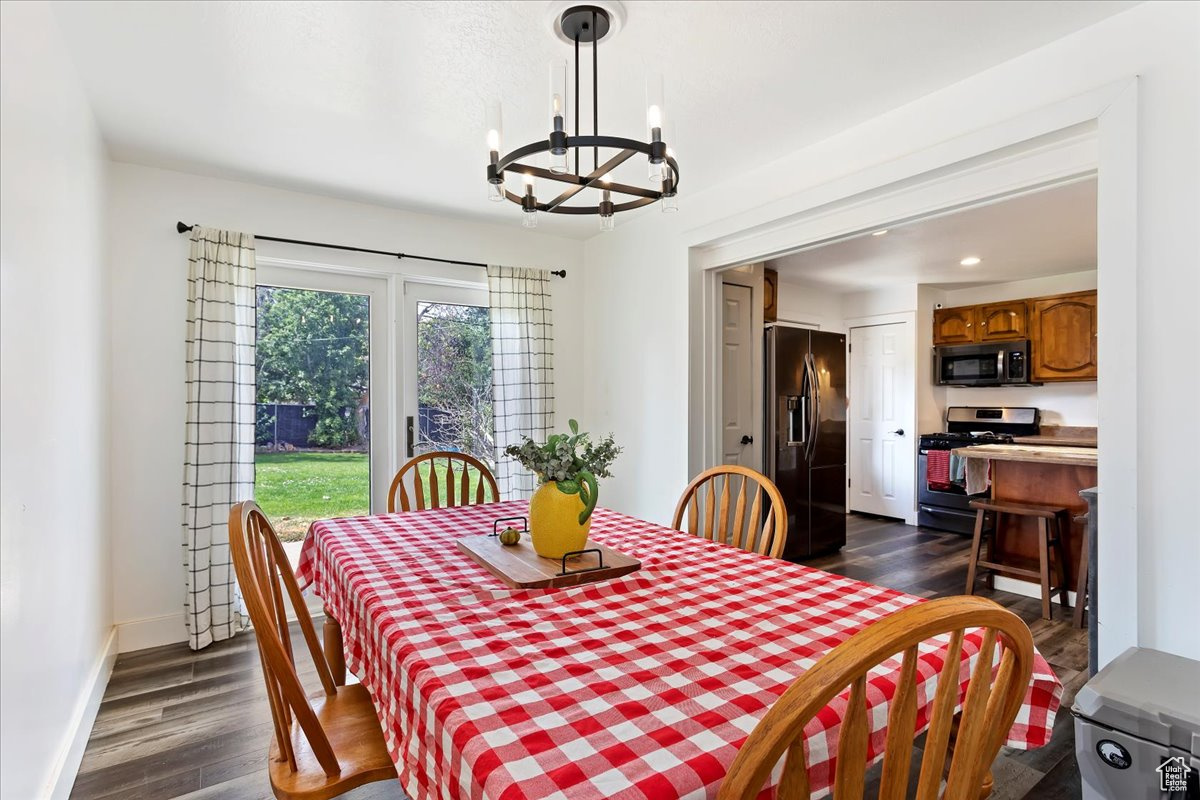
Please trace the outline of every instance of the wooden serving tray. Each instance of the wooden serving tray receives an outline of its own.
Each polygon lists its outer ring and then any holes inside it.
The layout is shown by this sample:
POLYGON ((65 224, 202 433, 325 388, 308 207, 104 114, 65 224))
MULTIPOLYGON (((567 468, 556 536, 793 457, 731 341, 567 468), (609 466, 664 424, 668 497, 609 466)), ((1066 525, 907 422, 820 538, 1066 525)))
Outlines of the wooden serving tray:
MULTIPOLYGON (((457 541, 458 549, 512 588, 521 589, 565 587, 617 578, 640 569, 641 562, 620 552, 591 541, 587 543, 586 548, 602 550, 604 567, 561 575, 562 561, 539 557, 529 541, 527 533, 518 544, 510 546, 501 545, 497 537, 485 535, 468 536, 457 541)), ((590 552, 567 560, 567 570, 573 570, 598 566, 599 560, 595 553, 590 552)))

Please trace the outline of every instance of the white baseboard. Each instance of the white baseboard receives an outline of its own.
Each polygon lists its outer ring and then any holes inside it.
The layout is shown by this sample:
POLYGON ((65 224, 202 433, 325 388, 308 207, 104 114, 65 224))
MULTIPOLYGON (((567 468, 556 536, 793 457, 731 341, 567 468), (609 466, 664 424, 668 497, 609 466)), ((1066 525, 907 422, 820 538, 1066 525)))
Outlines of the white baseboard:
MULTIPOLYGON (((187 641, 188 637, 184 613, 179 613, 118 623, 115 627, 117 634, 117 652, 123 653, 187 641)), ((323 601, 311 591, 305 592, 305 600, 311 616, 319 625, 323 615, 323 601)), ((289 612, 289 620, 294 621, 294 612, 289 612)))
POLYGON ((184 613, 178 613, 118 623, 116 627, 118 638, 118 652, 123 653, 169 644, 187 641, 187 632, 184 613))
MULTIPOLYGON (((1028 581, 997 575, 994 579, 995 589, 1037 599, 1041 598, 1040 584, 1028 581)), ((1076 595, 1074 591, 1068 591, 1069 601, 1073 608, 1076 601, 1076 595)), ((1058 593, 1054 591, 1051 602, 1058 603, 1058 593)))
POLYGON ((117 632, 115 626, 110 632, 101 650, 78 699, 56 761, 48 779, 44 796, 56 800, 66 800, 71 793, 95 719, 117 657, 117 632))

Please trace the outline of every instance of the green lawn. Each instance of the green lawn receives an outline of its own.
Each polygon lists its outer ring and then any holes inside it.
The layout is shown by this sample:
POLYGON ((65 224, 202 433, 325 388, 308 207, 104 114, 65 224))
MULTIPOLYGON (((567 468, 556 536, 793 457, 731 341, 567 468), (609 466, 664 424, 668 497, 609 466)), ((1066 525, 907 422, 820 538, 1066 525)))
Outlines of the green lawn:
MULTIPOLYGON (((299 541, 303 538, 312 522, 318 519, 364 515, 370 513, 368 455, 363 453, 325 452, 256 453, 256 501, 271 521, 283 541, 299 541)), ((446 479, 444 461, 437 464, 439 476, 439 497, 446 497, 446 479)), ((429 464, 425 462, 418 467, 422 478, 428 488, 429 464)), ((479 474, 472 472, 470 483, 472 497, 479 482, 479 474)), ((485 494, 489 501, 491 493, 488 489, 485 494)), ((387 509, 382 508, 375 510, 380 514, 387 509)), ((428 502, 430 495, 427 487, 426 496, 428 502)))
POLYGON ((256 454, 256 500, 275 526, 283 541, 301 541, 313 520, 368 514, 370 509, 368 455, 363 453, 325 452, 282 452, 256 454))

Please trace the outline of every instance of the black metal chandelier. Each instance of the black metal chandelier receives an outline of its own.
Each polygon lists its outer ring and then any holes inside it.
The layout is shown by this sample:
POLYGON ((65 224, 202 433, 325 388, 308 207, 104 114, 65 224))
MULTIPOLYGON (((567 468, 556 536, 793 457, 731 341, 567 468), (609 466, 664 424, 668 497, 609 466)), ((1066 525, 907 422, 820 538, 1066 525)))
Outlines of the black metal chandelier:
POLYGON ((680 169, 663 135, 666 127, 661 76, 647 78, 647 116, 648 142, 623 137, 599 135, 598 119, 598 43, 611 31, 611 17, 603 7, 582 5, 568 8, 555 23, 563 38, 574 43, 575 135, 568 135, 565 123, 568 114, 567 61, 557 61, 550 64, 550 131, 547 137, 501 155, 502 122, 499 102, 490 103, 487 110, 487 144, 490 156, 487 173, 489 199, 497 202, 507 200, 522 207, 525 227, 537 227, 537 212, 599 215, 602 231, 612 231, 614 214, 661 201, 662 212, 676 212, 680 169), (592 135, 580 135, 579 45, 592 43, 592 135), (647 157, 649 179, 657 189, 612 182, 610 172, 640 153, 647 157), (558 195, 544 202, 537 198, 536 179, 540 178, 567 185, 558 195), (600 201, 594 205, 568 204, 571 200, 588 188, 600 192, 600 201), (505 174, 510 172, 522 175, 524 186, 522 195, 505 188, 505 174), (521 161, 526 158, 548 151, 549 169, 521 161), (592 171, 584 174, 581 160, 581 150, 592 149, 592 171), (601 163, 600 149, 619 151, 601 163), (614 195, 624 195, 630 199, 614 201, 614 195))

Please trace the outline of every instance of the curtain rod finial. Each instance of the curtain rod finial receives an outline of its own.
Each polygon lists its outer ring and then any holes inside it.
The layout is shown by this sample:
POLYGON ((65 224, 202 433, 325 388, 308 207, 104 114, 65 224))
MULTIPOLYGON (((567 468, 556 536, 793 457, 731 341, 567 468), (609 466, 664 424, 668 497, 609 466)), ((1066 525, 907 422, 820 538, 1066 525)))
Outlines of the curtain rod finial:
POLYGON ((565 278, 567 274, 566 270, 565 269, 561 270, 552 270, 551 273, 553 275, 561 278, 565 278))
POLYGON ((176 226, 177 232, 181 234, 192 230, 192 226, 186 224, 181 221, 178 221, 176 226))

